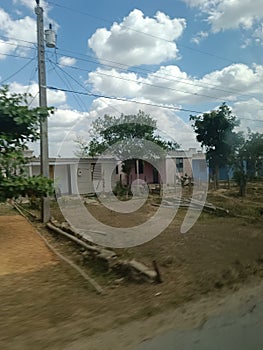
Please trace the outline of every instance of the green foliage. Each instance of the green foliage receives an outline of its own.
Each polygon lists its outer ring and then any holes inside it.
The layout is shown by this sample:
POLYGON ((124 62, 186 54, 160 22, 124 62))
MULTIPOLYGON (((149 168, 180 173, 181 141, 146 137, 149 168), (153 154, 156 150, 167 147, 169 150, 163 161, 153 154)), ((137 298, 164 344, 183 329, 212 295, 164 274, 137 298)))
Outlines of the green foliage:
POLYGON ((115 186, 113 190, 113 192, 116 196, 120 197, 127 196, 130 190, 130 186, 126 185, 124 185, 120 182, 118 181, 115 186))
POLYGON ((27 177, 25 176, 12 176, 8 178, 2 178, 0 182, 0 201, 4 201, 8 198, 17 198, 20 196, 25 197, 27 196, 31 198, 47 196, 53 194, 53 180, 40 176, 27 177))
POLYGON ((248 138, 245 144, 245 155, 246 159, 248 162, 249 166, 249 170, 248 174, 251 178, 255 178, 258 176, 258 172, 262 171, 263 169, 263 134, 257 132, 253 134, 249 128, 248 138))
POLYGON ((230 108, 224 103, 217 109, 199 116, 190 116, 190 120, 194 122, 192 125, 196 134, 197 134, 196 139, 200 142, 202 147, 205 147, 208 161, 210 166, 213 170, 216 184, 218 180, 218 171, 220 166, 228 164, 235 149, 238 136, 233 130, 239 123, 236 117, 232 113, 230 108))
POLYGON ((24 156, 24 152, 27 148, 26 142, 33 142, 39 139, 39 127, 41 118, 46 118, 51 110, 52 113, 53 108, 35 108, 29 109, 27 101, 30 94, 20 94, 10 93, 7 86, 3 86, 0 90, 0 177, 0 192, 1 190, 0 200, 4 201, 9 198, 16 198, 21 195, 44 196, 53 191, 52 186, 52 181, 46 178, 40 176, 31 178, 27 176, 26 169, 26 165, 28 161, 24 156))
POLYGON ((88 143, 81 139, 77 139, 76 142, 79 148, 77 154, 86 154, 90 156, 96 156, 106 152, 110 153, 120 159, 125 159, 134 158, 136 154, 141 155, 143 150, 144 157, 150 159, 148 158, 159 156, 160 149, 168 151, 177 149, 180 146, 175 142, 163 139, 158 135, 156 134, 157 128, 157 122, 142 111, 139 111, 137 115, 125 115, 123 114, 119 117, 104 115, 93 122, 91 132, 92 140, 88 143), (146 144, 154 146, 145 147, 145 142, 149 142, 146 144))
POLYGON ((26 145, 24 144, 28 141, 36 141, 39 137, 39 126, 40 118, 44 118, 48 116, 49 111, 53 111, 53 108, 41 108, 39 107, 30 109, 28 106, 28 99, 31 94, 20 94, 10 93, 7 86, 3 86, 0 90, 0 116, 1 120, 0 141, 0 147, 4 147, 7 143, 21 147, 26 145))

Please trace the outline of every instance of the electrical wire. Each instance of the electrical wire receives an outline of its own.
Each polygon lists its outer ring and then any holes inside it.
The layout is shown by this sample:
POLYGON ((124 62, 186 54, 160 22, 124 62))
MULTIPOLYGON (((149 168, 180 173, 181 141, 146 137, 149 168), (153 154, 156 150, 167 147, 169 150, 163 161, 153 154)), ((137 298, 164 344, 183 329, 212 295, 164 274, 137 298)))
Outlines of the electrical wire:
POLYGON ((30 61, 29 61, 21 67, 16 71, 10 75, 0 82, 1 84, 5 84, 4 83, 18 74, 24 69, 34 60, 35 60, 35 58, 31 58, 30 61))
POLYGON ((168 106, 156 104, 148 103, 134 100, 130 100, 123 98, 116 97, 99 94, 97 94, 90 92, 84 92, 72 90, 51 86, 47 86, 48 89, 52 90, 61 91, 78 94, 88 96, 92 96, 98 98, 102 98, 126 102, 133 103, 150 106, 157 107, 165 109, 181 111, 194 113, 198 113, 199 114, 204 112, 186 109, 180 107, 168 106))
MULTIPOLYGON (((48 1, 46 2, 57 7, 65 9, 71 12, 80 13, 78 14, 84 15, 89 17, 112 25, 112 21, 106 19, 101 17, 92 15, 92 14, 63 5, 55 3, 54 1, 48 1)), ((177 43, 176 44, 177 46, 186 48, 186 49, 198 52, 208 56, 217 58, 221 60, 226 61, 230 63, 236 63, 234 60, 205 51, 188 46, 183 44, 177 43)), ((174 41, 161 37, 151 34, 144 32, 138 30, 128 26, 122 25, 124 29, 125 28, 137 33, 156 39, 171 43, 174 43, 174 41)))
MULTIPOLYGON (((63 73, 69 77, 82 88, 86 90, 86 87, 77 80, 71 75, 60 67, 61 66, 56 63, 57 68, 63 72, 63 73)), ((120 114, 122 113, 118 110, 118 109, 113 106, 109 105, 104 101, 105 104, 110 108, 114 110, 120 114)))
POLYGON ((1 53, 0 51, 0 56, 4 56, 17 58, 26 59, 34 59, 34 57, 29 57, 18 55, 13 54, 1 53))
MULTIPOLYGON (((152 76, 165 80, 172 81, 179 81, 184 84, 191 85, 197 87, 202 87, 213 86, 214 90, 225 92, 231 94, 237 94, 238 91, 239 96, 245 96, 253 97, 242 93, 240 95, 240 91, 234 88, 233 91, 228 91, 224 89, 218 88, 217 85, 211 84, 206 84, 204 85, 199 82, 198 84, 190 82, 185 79, 173 78, 174 79, 168 78, 162 75, 152 74, 152 76)), ((113 65, 108 65, 100 63, 93 58, 92 60, 86 60, 86 61, 95 63, 103 66, 107 66, 115 69, 117 64, 119 69, 127 71, 128 66, 118 62, 111 61, 106 59, 98 58, 98 60, 102 60, 107 62, 113 63, 113 65), (126 66, 126 70, 122 67, 126 66)), ((188 94, 197 95, 213 99, 220 99, 214 96, 211 96, 195 93, 186 92, 181 90, 175 89, 177 91, 188 94)), ((36 43, 20 39, 7 37, 3 35, 0 37, 9 39, 34 44, 36 43)), ((70 8, 62 5, 59 5, 51 1, 48 3, 70 10, 70 8)), ((152 71, 146 69, 138 68, 137 67, 137 71, 144 71, 148 73, 152 73, 152 71)), ((85 13, 83 13, 97 19, 103 20, 101 18, 85 13)), ((141 32, 131 28, 128 29, 134 30, 140 33, 147 35, 148 33, 141 32)), ((18 46, 29 48, 33 49, 31 46, 19 45, 18 46)), ((82 11, 71 9, 77 12, 82 13, 82 11)), ((60 49, 60 50, 65 51, 71 52, 73 51, 60 49)), ((114 77, 123 80, 126 78, 114 77)), ((13 45, 18 45, 11 43, 6 44, 13 45)), ((167 89, 171 89, 173 88, 162 87, 167 89)), ((193 50, 201 51, 197 49, 193 49, 193 50)), ((134 71, 129 68, 129 71, 134 71)), ((97 73, 98 74, 106 74, 104 73, 97 73)), ((191 46, 187 48, 192 49, 191 46)), ((142 85, 146 83, 141 82, 142 85)), ((72 56, 71 56, 72 58, 77 58, 72 56)), ((155 37, 161 39, 163 38, 155 37)), ((87 54, 86 56, 90 57, 87 54)), ((80 59, 84 61, 84 59, 80 59)), ((153 84, 149 84, 153 86, 153 84)), ((214 54, 209 54, 212 55, 214 54)))
MULTIPOLYGON (((139 81, 121 76, 116 76, 111 74, 103 73, 105 72, 94 71, 95 74, 109 77, 117 79, 131 82, 135 83, 139 85, 143 85, 152 87, 171 91, 176 91, 185 94, 195 96, 205 97, 214 100, 222 101, 222 97, 213 96, 200 93, 196 92, 185 91, 181 89, 178 89, 170 87, 153 84, 141 81, 139 81)), ((60 65, 68 68, 72 70, 76 70, 88 72, 93 72, 90 70, 74 66, 68 66, 61 64, 60 65)), ((210 88, 210 90, 218 90, 227 93, 231 95, 237 95, 234 91, 229 91, 217 88, 210 88)), ((177 80, 181 82, 180 79, 169 79, 165 77, 156 75, 158 78, 174 82, 177 80)), ((183 82, 181 83, 186 84, 194 86, 197 88, 203 86, 196 85, 191 83, 183 82)), ((242 97, 255 97, 251 95, 239 94, 238 95, 238 97, 244 96, 242 97)), ((227 99, 223 98, 227 101, 229 100, 227 99)))
MULTIPOLYGON (((35 49, 35 47, 31 46, 23 45, 15 43, 5 41, 1 39, 1 36, 0 38, 0 42, 4 43, 5 45, 14 46, 17 48, 17 47, 22 48, 32 49, 30 50, 35 49)), ((15 38, 14 40, 16 40, 15 38)))
MULTIPOLYGON (((97 98, 103 98, 113 100, 121 101, 130 103, 134 103, 149 106, 156 107, 164 109, 193 113, 198 114, 203 114, 203 112, 179 107, 161 105, 159 104, 149 103, 133 100, 129 100, 122 98, 93 93, 89 92, 85 92, 72 90, 60 88, 52 86, 47 86, 47 88, 51 90, 62 91, 77 94, 96 97, 97 98)), ((259 122, 263 122, 263 118, 262 120, 258 119, 253 119, 242 117, 238 117, 238 119, 259 122)))
MULTIPOLYGON (((52 65, 54 68, 55 73, 56 73, 59 78, 68 88, 72 89, 72 85, 71 84, 68 80, 67 78, 63 78, 59 73, 57 70, 57 66, 50 60, 49 61, 52 65)), ((76 102, 80 109, 81 110, 86 111, 86 109, 87 109, 85 105, 79 96, 74 94, 73 96, 76 102)))
POLYGON ((2 33, 0 36, 0 38, 3 38, 7 40, 13 40, 22 42, 31 44, 36 45, 36 42, 34 42, 22 39, 12 37, 3 35, 2 33))
MULTIPOLYGON (((166 81, 175 82, 180 82, 186 85, 190 85, 191 86, 204 88, 211 87, 210 90, 214 90, 227 93, 231 95, 235 94, 241 97, 254 97, 254 96, 247 94, 242 93, 240 90, 236 89, 228 90, 220 88, 214 84, 203 84, 199 82, 198 83, 194 83, 182 78, 177 78, 172 75, 166 76, 153 73, 151 70, 144 68, 140 68, 132 69, 128 66, 118 62, 105 59, 102 60, 104 61, 112 63, 112 65, 102 63, 95 59, 94 58, 90 59, 85 59, 74 56, 69 56, 62 54, 58 54, 61 56, 72 58, 82 61, 90 62, 96 64, 100 66, 108 67, 114 69, 118 68, 120 71, 127 72, 131 72, 137 74, 142 72, 145 74, 151 73, 153 77, 155 77, 166 81), (126 69, 122 68, 126 66, 126 69)), ((203 95, 206 97, 215 99, 216 97, 209 96, 203 95)), ((185 92, 180 90, 176 90, 180 92, 191 94, 190 92, 185 92)), ((87 72, 91 72, 93 70, 86 70, 87 72)), ((92 56, 84 55, 83 56, 91 57, 92 56)), ((79 68, 81 70, 85 71, 85 69, 79 68)), ((72 66, 68 68, 76 68, 72 66)), ((196 93, 192 93, 192 95, 196 95, 196 93)), ((69 50, 61 50, 64 51, 71 51, 69 50)), ((98 74, 104 74, 100 73, 96 72, 98 74)), ((124 79, 126 78, 121 78, 124 79)))

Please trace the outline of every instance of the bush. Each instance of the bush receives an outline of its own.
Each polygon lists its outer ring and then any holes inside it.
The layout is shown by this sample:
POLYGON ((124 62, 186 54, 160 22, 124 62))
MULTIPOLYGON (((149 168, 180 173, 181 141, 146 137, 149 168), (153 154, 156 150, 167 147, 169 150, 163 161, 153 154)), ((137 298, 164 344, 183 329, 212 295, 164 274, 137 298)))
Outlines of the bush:
POLYGON ((32 197, 37 198, 44 197, 53 194, 54 190, 53 185, 53 181, 50 179, 39 175, 39 176, 28 177, 22 176, 0 177, 0 201, 3 202, 9 199, 15 199, 21 196, 24 197, 28 196, 30 198, 32 197))

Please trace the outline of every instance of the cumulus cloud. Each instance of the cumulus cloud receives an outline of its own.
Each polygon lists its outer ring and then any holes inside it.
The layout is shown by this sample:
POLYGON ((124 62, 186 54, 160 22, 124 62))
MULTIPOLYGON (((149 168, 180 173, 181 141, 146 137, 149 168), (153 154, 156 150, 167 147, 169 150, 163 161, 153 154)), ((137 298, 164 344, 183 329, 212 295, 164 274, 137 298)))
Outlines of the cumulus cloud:
POLYGON ((213 32, 217 32, 222 30, 231 29, 235 29, 241 26, 247 29, 252 27, 258 21, 263 18, 263 4, 262 0, 215 0, 181 0, 193 7, 197 7, 207 16, 207 20, 211 25, 213 32))
POLYGON ((77 60, 75 58, 62 56, 62 57, 59 58, 59 64, 63 66, 72 66, 76 64, 77 60))
MULTIPOLYGON (((30 98, 28 99, 31 104, 32 107, 38 106, 38 100, 37 96, 38 94, 39 88, 37 83, 33 83, 29 85, 23 85, 19 83, 15 82, 14 82, 9 85, 9 88, 11 92, 20 93, 28 93, 32 95, 32 104, 30 98)), ((47 97, 48 105, 51 106, 60 106, 60 105, 65 103, 66 101, 66 96, 65 92, 52 90, 47 89, 47 97)))
MULTIPOLYGON (((33 47, 32 43, 36 43, 37 38, 36 31, 36 18, 29 16, 23 16, 20 11, 17 12, 18 18, 15 19, 10 16, 4 9, 0 7, 0 34, 7 38, 5 40, 1 40, 0 45, 2 53, 10 53, 18 51, 21 55, 27 53, 29 49, 33 47)), ((35 2, 30 0, 14 0, 15 5, 18 3, 31 9, 34 14, 33 9, 35 6, 35 2)), ((46 11, 44 13, 46 23, 52 22, 55 28, 59 28, 58 27, 57 23, 49 19, 47 15, 47 5, 43 0, 43 5, 41 2, 41 6, 44 6, 46 11)), ((0 58, 4 58, 3 54, 0 58)))
POLYGON ((84 112, 80 112, 76 110, 68 109, 58 109, 50 116, 49 121, 49 123, 50 127, 55 128, 64 128, 62 129, 74 127, 76 123, 77 123, 81 120, 86 116, 88 116, 88 113, 84 112))
POLYGON ((20 52, 24 53, 28 51, 31 46, 30 42, 36 42, 36 26, 35 22, 32 18, 27 16, 16 20, 14 20, 0 7, 0 33, 7 38, 5 40, 1 40, 0 44, 1 46, 1 53, 10 53, 14 52, 19 49, 20 52))
MULTIPOLYGON (((161 136, 166 138, 171 139, 179 143, 183 148, 187 149, 190 147, 199 147, 199 144, 196 142, 194 133, 188 121, 186 122, 182 120, 176 111, 169 110, 164 108, 156 108, 155 106, 145 105, 138 105, 138 104, 126 101, 116 101, 110 100, 103 98, 99 98, 93 101, 90 113, 89 118, 95 119, 106 114, 118 116, 122 113, 128 115, 132 115, 136 114, 140 111, 138 110, 142 110, 146 113, 150 114, 151 117, 157 121, 158 132, 161 136)), ((135 100, 145 103, 150 103, 151 101, 141 98, 135 100)))
MULTIPOLYGON (((26 7, 33 11, 34 10, 36 6, 36 2, 32 0, 13 0, 13 4, 16 5, 20 4, 21 5, 26 7)), ((45 10, 43 11, 48 12, 48 5, 46 1, 42 0, 40 2, 40 6, 45 10)))
POLYGON ((198 45, 202 41, 207 37, 208 37, 208 32, 201 31, 199 32, 190 40, 194 43, 198 45))
POLYGON ((93 50, 99 59, 103 61, 103 58, 107 57, 107 59, 131 66, 146 64, 157 64, 178 57, 178 50, 175 42, 182 34, 186 26, 185 19, 172 18, 161 12, 157 12, 154 18, 145 17, 142 11, 135 9, 120 23, 115 22, 109 30, 105 28, 97 29, 88 42, 89 47, 93 50))
MULTIPOLYGON (((56 157, 59 155, 63 157, 73 157, 76 150, 76 145, 74 141, 78 136, 82 136, 88 139, 89 135, 89 127, 91 123, 91 119, 88 112, 81 112, 76 110, 66 109, 62 109, 58 108, 48 119, 48 131, 49 153, 50 157, 56 157)), ((31 142, 30 146, 36 156, 39 155, 39 142, 32 144, 31 142)))
POLYGON ((14 49, 14 43, 12 41, 8 41, 0 40, 0 59, 4 59, 6 58, 6 54, 10 54, 14 49))
POLYGON ((243 101, 239 101, 234 103, 233 106, 233 112, 239 119, 240 117, 240 130, 244 131, 246 132, 248 127, 249 128, 254 132, 258 132, 263 133, 263 101, 261 101, 255 98, 251 98, 243 101))
POLYGON ((261 94, 263 87, 263 66, 255 64, 252 68, 244 64, 233 64, 220 70, 217 70, 205 75, 199 79, 189 76, 186 72, 182 72, 179 67, 174 65, 162 66, 155 72, 150 73, 145 77, 139 76, 135 73, 129 72, 120 72, 115 69, 107 70, 100 68, 93 72, 89 73, 88 82, 93 85, 94 91, 107 95, 116 96, 135 99, 142 96, 146 99, 155 103, 174 104, 189 104, 221 101, 233 101, 244 95, 257 94, 261 94))

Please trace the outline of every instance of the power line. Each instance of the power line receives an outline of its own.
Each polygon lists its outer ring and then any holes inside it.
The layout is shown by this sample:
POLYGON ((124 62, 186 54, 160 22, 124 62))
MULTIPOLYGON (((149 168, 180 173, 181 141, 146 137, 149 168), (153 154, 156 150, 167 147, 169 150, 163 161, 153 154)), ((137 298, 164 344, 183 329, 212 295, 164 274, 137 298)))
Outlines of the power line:
MULTIPOLYGON (((185 94, 199 96, 206 97, 215 100, 222 100, 214 96, 210 96, 202 94, 197 93, 193 93, 177 89, 168 87, 162 86, 157 85, 143 82, 142 81, 138 82, 138 81, 132 79, 126 78, 120 76, 116 76, 109 74, 104 73, 96 71, 95 74, 96 74, 113 78, 126 81, 133 82, 137 83, 137 84, 149 86, 156 88, 163 89, 167 90, 180 92, 185 94)), ((83 71, 87 71, 87 70, 71 66, 67 68, 74 69, 75 69, 83 71)))
POLYGON ((11 36, 6 36, 2 34, 1 36, 0 34, 0 38, 3 38, 9 40, 13 40, 27 43, 32 44, 36 46, 36 42, 34 42, 18 38, 10 37, 11 36))
POLYGON ((25 64, 16 71, 3 80, 2 79, 1 84, 5 83, 8 80, 12 78, 16 75, 18 74, 30 64, 35 58, 33 58, 25 64))
POLYGON ((168 106, 161 105, 143 102, 138 101, 134 100, 128 100, 124 98, 122 98, 110 96, 100 94, 96 94, 91 92, 84 92, 66 89, 54 87, 52 86, 47 86, 47 88, 53 90, 66 92, 78 94, 88 96, 92 96, 98 98, 103 98, 112 100, 116 100, 126 102, 139 104, 156 107, 172 110, 177 110, 187 112, 202 114, 203 112, 186 109, 178 107, 168 106))
MULTIPOLYGON (((112 21, 109 20, 98 16, 95 16, 87 12, 75 9, 74 8, 55 3, 56 2, 50 1, 46 2, 57 7, 65 9, 71 12, 80 13, 78 14, 84 15, 89 17, 112 25, 112 21)), ((176 44, 176 45, 180 47, 180 46, 189 50, 198 52, 202 54, 217 58, 221 60, 226 61, 230 63, 236 63, 234 60, 205 51, 195 48, 176 42, 176 44)), ((171 43, 175 43, 174 41, 161 37, 151 34, 144 32, 138 30, 128 26, 122 25, 124 29, 125 28, 137 33, 156 39, 171 43)))
MULTIPOLYGON (((58 72, 56 68, 58 67, 50 60, 49 61, 52 65, 54 68, 54 70, 57 75, 64 83, 68 88, 72 89, 72 87, 70 83, 66 78, 64 79, 58 72)), ((86 107, 83 102, 79 96, 74 94, 73 96, 76 102, 80 109, 81 110, 85 111, 86 109, 86 107)))
MULTIPOLYGON (((69 73, 65 71, 57 64, 56 65, 63 73, 69 77, 82 88, 86 89, 86 87, 84 86, 77 80, 73 77, 69 73)), ((116 108, 114 106, 108 105, 105 103, 107 106, 121 114, 121 112, 116 108)))
MULTIPOLYGON (((181 79, 173 77, 173 79, 153 73, 151 70, 144 68, 137 68, 137 71, 142 72, 152 73, 152 76, 165 80, 170 81, 178 81, 184 84, 203 88, 208 86, 212 86, 214 90, 225 92, 231 94, 239 94, 239 96, 252 97, 251 95, 247 95, 242 93, 237 89, 233 89, 233 91, 222 89, 217 87, 217 85, 212 84, 208 84, 204 85, 199 82, 198 84, 187 81, 184 81, 187 79, 181 79)), ((117 68, 123 71, 129 71, 134 72, 134 70, 128 69, 129 66, 112 60, 97 58, 107 62, 113 63, 111 65, 103 64, 97 60, 93 58, 88 60, 89 59, 78 58, 80 57, 65 56, 72 58, 76 58, 79 60, 90 62, 101 65, 106 67, 115 68, 118 64, 117 68), (122 68, 126 66, 126 69, 122 68)), ((220 100, 221 99, 214 96, 210 96, 202 94, 196 93, 187 92, 182 90, 158 86, 158 88, 161 88, 178 91, 184 93, 192 95, 196 95, 212 99, 216 99, 220 100)), ((33 49, 31 46, 19 45, 12 43, 6 43, 6 44, 15 46, 28 48, 33 49)), ((29 41, 13 38, 9 38, 11 39, 29 43, 34 44, 34 43, 29 41)), ((130 80, 123 77, 119 77, 113 76, 115 78, 125 80, 130 80)), ((154 84, 149 84, 141 82, 139 83, 156 87, 154 84)), ((66 52, 73 52, 73 51, 62 49, 58 49, 66 52)), ((75 52, 73 53, 78 54, 88 57, 92 56, 85 55, 75 52)), ((101 73, 95 72, 98 74, 103 75, 108 75, 105 73, 101 73)), ((62 56, 64 54, 58 54, 62 56)), ((81 70, 85 70, 83 69, 79 68, 81 70)), ((1 36, 4 37, 6 36, 1 36)), ((74 67, 69 67, 72 68, 74 67)))
MULTIPOLYGON (((59 49, 60 51, 71 52, 87 57, 91 57, 90 59, 86 59, 73 56, 69 56, 62 54, 58 54, 61 56, 78 59, 78 60, 86 62, 90 62, 96 64, 100 66, 109 67, 114 69, 118 69, 125 72, 132 72, 136 74, 142 72, 146 74, 151 73, 153 77, 168 81, 175 82, 180 82, 184 84, 196 87, 206 88, 211 86, 210 90, 214 90, 227 93, 232 95, 234 94, 239 96, 248 97, 255 97, 248 94, 243 94, 240 90, 236 89, 228 90, 220 88, 214 84, 203 84, 199 82, 198 83, 194 83, 182 78, 178 78, 171 76, 169 76, 173 78, 168 78, 168 76, 162 75, 157 74, 148 69, 144 68, 136 68, 136 70, 129 68, 129 66, 118 62, 109 60, 104 58, 103 61, 112 63, 112 65, 102 63, 90 56, 74 52, 69 50, 59 49), (126 66, 126 69, 122 68, 126 66)), ((181 90, 175 90, 178 91, 194 95, 198 95, 198 93, 185 92, 181 90)), ((208 96, 204 94, 203 96, 214 99, 217 99, 217 97, 208 96)), ((91 70, 87 70, 80 68, 77 69, 81 70, 91 72, 91 70)), ((76 69, 77 67, 72 66, 68 68, 76 69)), ((147 83, 139 82, 142 84, 146 84, 147 83)), ((100 73, 96 72, 98 74, 104 74, 100 73)), ((120 79, 126 79, 124 78, 119 78, 120 79)))
MULTIPOLYGON (((92 93, 90 92, 84 92, 66 89, 54 87, 52 86, 47 86, 48 89, 53 90, 66 92, 83 95, 88 96, 92 96, 98 98, 103 98, 113 100, 144 105, 149 106, 165 109, 177 111, 188 112, 198 114, 203 114, 203 112, 179 107, 161 105, 152 103, 148 103, 134 100, 128 100, 124 98, 122 98, 110 96, 92 93)), ((243 120, 247 120, 257 122, 263 122, 263 118, 262 120, 258 119, 253 119, 242 117, 237 117, 237 119, 243 120)))
MULTIPOLYGON (((200 93, 197 92, 185 91, 181 89, 178 89, 170 87, 153 84, 128 78, 126 78, 122 76, 118 76, 101 72, 95 71, 94 74, 105 76, 117 79, 126 81, 133 82, 139 85, 143 85, 152 87, 160 89, 163 89, 171 91, 176 91, 185 94, 195 96, 205 97, 213 100, 217 100, 221 101, 222 97, 213 96, 200 93)), ((185 84, 191 85, 197 88, 200 87, 204 88, 203 87, 189 82, 185 82, 180 80, 181 79, 170 79, 163 76, 160 76, 156 75, 156 77, 173 82, 175 81, 179 81, 185 84)), ((73 66, 68 66, 61 64, 59 64, 73 70, 85 71, 86 72, 91 72, 91 70, 73 66)), ((212 88, 209 90, 217 90, 230 94, 234 95, 233 94, 237 95, 237 93, 233 91, 229 91, 217 88, 212 88)), ((251 97, 253 96, 242 94, 238 94, 239 98, 241 96, 251 97)))
MULTIPOLYGON (((2 41, 2 43, 4 43, 6 45, 12 46, 25 48, 33 50, 31 49, 35 49, 35 46, 34 48, 31 44, 31 46, 18 44, 14 42, 10 42, 2 40, 1 38, 1 35, 0 38, 0 42, 2 41)), ((18 39, 12 39, 15 40, 20 40, 18 39)))
POLYGON ((14 57, 15 58, 27 59, 31 60, 29 59, 33 59, 35 58, 29 57, 28 57, 20 55, 11 54, 3 53, 0 52, 0 56, 14 57))

